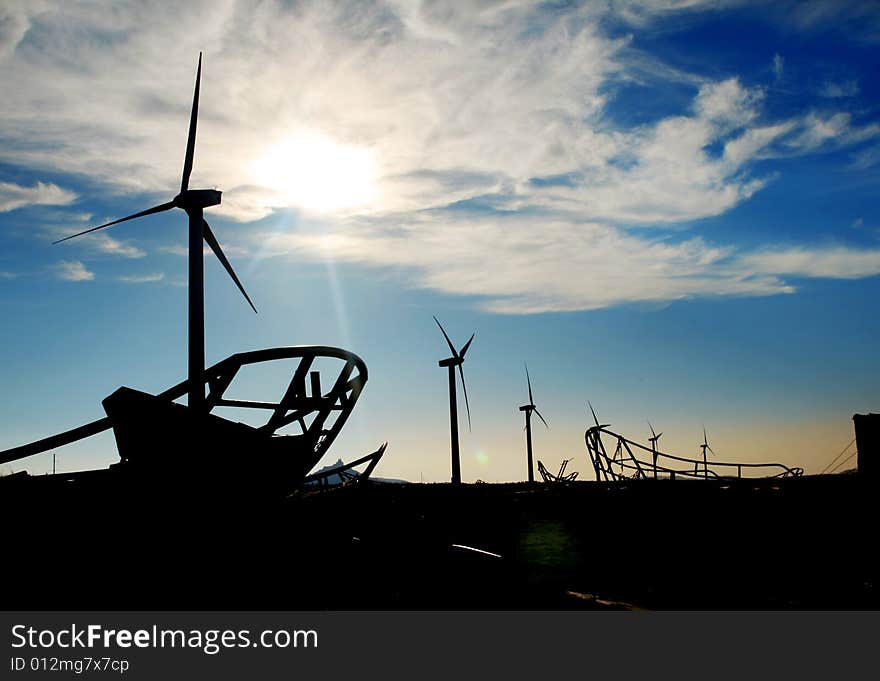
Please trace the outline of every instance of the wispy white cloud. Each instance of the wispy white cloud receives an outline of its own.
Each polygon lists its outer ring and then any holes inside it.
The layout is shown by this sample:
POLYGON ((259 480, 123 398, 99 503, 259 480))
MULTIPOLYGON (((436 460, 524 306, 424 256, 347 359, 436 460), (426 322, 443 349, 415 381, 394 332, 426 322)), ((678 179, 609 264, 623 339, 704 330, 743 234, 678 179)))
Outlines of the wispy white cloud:
MULTIPOLYGON (((714 246, 697 237, 670 241, 625 228, 672 227, 729 211, 773 181, 759 161, 860 144, 880 135, 880 126, 856 124, 850 112, 828 109, 782 120, 765 117, 765 92, 734 77, 715 80, 679 72, 675 80, 694 88, 690 104, 631 129, 613 125, 611 82, 630 78, 635 53, 631 39, 604 30, 609 11, 636 28, 663 16, 712 8, 713 3, 669 0, 574 4, 549 11, 538 2, 347 2, 259 3, 203 0, 170 13, 144 2, 119 13, 99 5, 55 5, 27 18, 31 31, 16 31, 15 47, 0 54, 0 139, 31 141, 0 150, 3 162, 80 174, 110 190, 170 195, 178 185, 196 53, 207 44, 193 186, 222 186, 224 202, 211 210, 247 222, 291 207, 307 225, 310 213, 330 213, 322 236, 306 231, 251 245, 251 251, 272 254, 292 247, 318 258, 328 249, 338 258, 379 266, 409 268, 414 285, 481 298, 489 309, 505 312, 583 309, 627 302, 669 300, 696 295, 764 295, 792 291, 781 272, 751 268, 734 246, 714 246), (70 39, 99 33, 126 36, 118 42, 70 39), (451 205, 483 207, 490 215, 450 211, 451 205)), ((134 258, 141 249, 106 240, 95 245, 134 258)), ((668 67, 644 68, 639 77, 658 78, 668 67)), ((778 54, 773 73, 781 76, 784 62, 778 54)), ((185 254, 182 243, 159 250, 185 254)))
POLYGON ((92 237, 91 242, 99 252, 129 258, 143 258, 147 253, 140 248, 127 244, 105 234, 100 234, 92 237))
POLYGON ((132 284, 153 283, 162 281, 165 276, 163 272, 140 275, 125 275, 117 277, 117 281, 124 283, 132 284))
POLYGON ((840 246, 833 246, 822 248, 809 248, 803 247, 774 250, 765 250, 742 257, 743 264, 759 273, 787 274, 805 277, 847 279, 856 279, 880 274, 880 249, 862 250, 840 246))
POLYGON ((0 279, 3 279, 8 280, 13 279, 17 277, 17 274, 12 272, 6 271, 0 271, 0 279))
POLYGON ((863 170, 876 165, 880 164, 880 145, 873 145, 865 148, 856 153, 853 159, 852 168, 859 170, 863 170))
POLYGON ((786 277, 853 279, 880 275, 880 251, 831 246, 765 249, 750 251, 712 245, 697 237, 678 242, 635 234, 600 223, 577 223, 548 220, 536 222, 528 218, 458 217, 419 221, 390 230, 377 223, 355 223, 329 234, 320 229, 309 232, 264 234, 255 237, 273 253, 396 268, 412 285, 446 293, 472 297, 479 306, 496 313, 516 314, 593 309, 629 303, 663 303, 682 299, 716 296, 760 296, 793 293, 796 287, 786 277))
POLYGON ((873 123, 860 126, 852 124, 852 115, 846 112, 839 112, 824 116, 811 111, 800 122, 799 133, 791 138, 788 142, 791 148, 803 153, 814 151, 824 146, 841 147, 860 143, 880 136, 880 125, 873 123))
MULTIPOLYGON (((184 257, 188 256, 188 248, 183 245, 169 245, 167 246, 162 246, 158 248, 159 251, 179 256, 184 257)), ((202 251, 206 254, 209 250, 206 246, 202 251)))
POLYGON ((264 235, 258 237, 272 252, 361 263, 376 266, 396 266, 412 285, 475 298, 480 306, 494 312, 514 314, 591 309, 633 302, 662 302, 708 295, 767 295, 791 292, 793 288, 772 274, 757 274, 737 265, 732 249, 712 246, 697 238, 678 243, 629 235, 623 231, 600 223, 570 223, 554 220, 535 221, 522 218, 458 217, 406 225, 392 231, 375 224, 351 224, 343 231, 264 235))
POLYGON ((86 266, 80 261, 73 261, 61 260, 54 266, 55 276, 59 279, 65 281, 72 281, 76 282, 93 280, 95 277, 94 273, 88 270, 86 266))
POLYGON ((833 99, 853 97, 860 93, 860 88, 857 80, 851 80, 840 82, 827 82, 823 84, 819 90, 820 96, 833 99))
MULTIPOLYGON (((769 130, 787 122, 758 123, 762 92, 733 78, 701 85, 691 110, 627 132, 609 127, 607 83, 627 76, 629 39, 611 37, 602 30, 603 5, 589 4, 541 13, 536 2, 412 3, 307 2, 294 6, 232 2, 188 3, 186 12, 203 18, 194 25, 144 3, 124 13, 102 12, 99 7, 55 6, 28 19, 35 27, 5 59, 0 80, 9 96, 0 103, 0 138, 32 140, 0 153, 4 161, 79 173, 122 191, 168 192, 178 184, 196 44, 217 46, 206 53, 199 136, 193 182, 196 186, 218 184, 227 190, 217 212, 250 222, 283 207, 308 210, 325 191, 342 214, 390 215, 487 197, 502 209, 538 206, 576 212, 583 218, 631 222, 669 222, 717 215, 753 195, 767 179, 750 175, 755 155, 742 152, 720 160, 705 151, 708 145, 750 135, 753 127, 769 130), (338 172, 321 174, 327 155, 370 158, 370 178, 343 181, 338 172), (127 35, 121 44, 72 43, 62 37, 104 31, 127 35), (301 192, 302 178, 326 185, 301 192), (39 83, 58 83, 51 94, 39 83)), ((644 17, 709 7, 705 2, 619 2, 609 11, 644 17)), ((818 144, 849 121, 832 116, 807 122, 798 149, 818 144)))
POLYGON ((772 70, 776 81, 780 81, 784 74, 784 59, 781 54, 776 53, 773 58, 772 65, 772 70))
POLYGON ((29 187, 7 182, 0 182, 0 212, 6 212, 31 205, 66 205, 71 203, 78 197, 75 193, 64 189, 52 183, 36 182, 33 186, 29 187))

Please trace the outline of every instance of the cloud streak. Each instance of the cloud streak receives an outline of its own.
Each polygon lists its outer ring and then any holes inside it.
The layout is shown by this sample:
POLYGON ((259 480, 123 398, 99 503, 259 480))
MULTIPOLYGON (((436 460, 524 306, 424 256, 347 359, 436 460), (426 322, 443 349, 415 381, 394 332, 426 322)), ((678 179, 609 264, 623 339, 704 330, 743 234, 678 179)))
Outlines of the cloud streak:
POLYGON ((7 182, 0 182, 0 213, 10 211, 29 206, 46 205, 67 205, 76 200, 77 195, 73 192, 64 189, 52 183, 45 183, 37 181, 34 185, 29 187, 7 182))
POLYGON ((528 228, 493 218, 454 218, 435 231, 416 223, 389 233, 380 226, 358 223, 333 233, 260 234, 257 238, 275 253, 383 267, 396 267, 412 285, 445 293, 471 297, 483 309, 500 314, 523 314, 584 310, 636 303, 660 304, 683 299, 718 296, 763 296, 793 293, 797 289, 788 277, 851 279, 880 275, 880 251, 831 246, 764 249, 754 252, 714 246, 697 237, 678 241, 629 235, 623 230, 598 223, 570 223, 546 220, 536 229, 528 218, 515 218, 528 228))
POLYGON ((165 276, 163 272, 140 275, 125 275, 117 277, 117 281, 128 284, 133 284, 154 283, 162 281, 165 276))
POLYGON ((94 280, 95 276, 93 272, 89 271, 85 265, 79 261, 72 261, 62 260, 57 263, 54 269, 56 278, 63 281, 78 282, 94 280))
POLYGON ((128 258, 143 258, 147 253, 141 249, 113 238, 105 234, 89 236, 90 242, 95 249, 102 253, 128 258))

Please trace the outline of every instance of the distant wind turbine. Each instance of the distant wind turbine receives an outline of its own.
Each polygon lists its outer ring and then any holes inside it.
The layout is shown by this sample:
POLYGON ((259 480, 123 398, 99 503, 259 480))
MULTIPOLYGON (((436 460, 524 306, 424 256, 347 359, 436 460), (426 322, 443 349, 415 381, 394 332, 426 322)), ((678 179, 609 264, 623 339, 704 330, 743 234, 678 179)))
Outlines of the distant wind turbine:
POLYGON ((525 412, 525 425, 527 449, 528 475, 528 479, 529 483, 534 482, 533 455, 531 429, 531 416, 533 412, 537 414, 546 427, 549 429, 549 425, 539 411, 534 402, 528 369, 526 364, 525 368, 527 379, 529 398, 529 403, 519 407, 519 410, 525 412))
POLYGON ((654 477, 656 480, 657 474, 657 457, 658 453, 657 448, 657 441, 659 440, 663 433, 658 434, 654 431, 653 427, 649 421, 647 422, 652 433, 652 437, 648 439, 651 444, 653 459, 653 469, 654 477))
POLYGON ((465 381, 462 367, 466 353, 475 335, 474 333, 458 352, 435 315, 434 319, 441 331, 452 353, 451 357, 438 362, 439 367, 448 367, 450 414, 451 448, 452 474, 451 482, 457 485, 461 482, 457 408, 455 368, 458 367, 461 380, 468 418, 469 431, 471 427, 471 419, 465 381))
POLYGON ((201 412, 205 402, 204 387, 204 269, 203 240, 209 246, 252 308, 256 309, 222 250, 215 236, 203 216, 204 208, 221 204, 221 192, 215 189, 189 189, 189 181, 193 166, 198 112, 202 56, 200 52, 194 93, 180 192, 170 201, 122 218, 74 234, 54 242, 58 243, 126 221, 177 208, 183 209, 188 214, 189 230, 189 266, 188 299, 189 312, 188 371, 188 407, 201 412))
POLYGON ((600 424, 597 417, 595 412, 589 400, 588 402, 588 406, 591 413, 593 417, 595 424, 596 428, 605 428, 611 425, 609 424, 600 424))
POLYGON ((707 451, 715 454, 711 447, 710 447, 708 443, 706 429, 704 425, 703 429, 704 433, 704 442, 700 445, 704 462, 704 478, 708 479, 707 451))

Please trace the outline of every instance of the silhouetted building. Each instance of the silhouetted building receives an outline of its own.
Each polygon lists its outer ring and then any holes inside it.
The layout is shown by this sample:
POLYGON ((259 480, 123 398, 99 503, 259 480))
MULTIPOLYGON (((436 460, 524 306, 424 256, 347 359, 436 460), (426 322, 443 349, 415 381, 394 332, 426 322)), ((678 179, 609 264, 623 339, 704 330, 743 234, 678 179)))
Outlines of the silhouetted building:
POLYGON ((866 415, 856 413, 853 417, 858 457, 858 470, 860 474, 876 478, 880 472, 880 414, 870 413, 866 415))

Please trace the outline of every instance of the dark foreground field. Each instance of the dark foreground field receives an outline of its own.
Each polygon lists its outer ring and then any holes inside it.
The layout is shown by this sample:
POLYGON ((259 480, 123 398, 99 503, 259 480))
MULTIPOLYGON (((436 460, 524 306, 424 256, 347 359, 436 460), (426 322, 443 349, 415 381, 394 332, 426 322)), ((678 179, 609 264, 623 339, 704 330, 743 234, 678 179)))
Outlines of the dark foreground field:
POLYGON ((676 482, 647 480, 619 483, 429 485, 376 483, 295 495, 272 503, 240 486, 220 491, 191 480, 186 486, 161 480, 132 486, 108 472, 72 481, 34 479, 0 484, 6 551, 2 563, 3 609, 553 609, 642 607, 652 609, 877 608, 876 486, 857 474, 752 482, 676 482))

